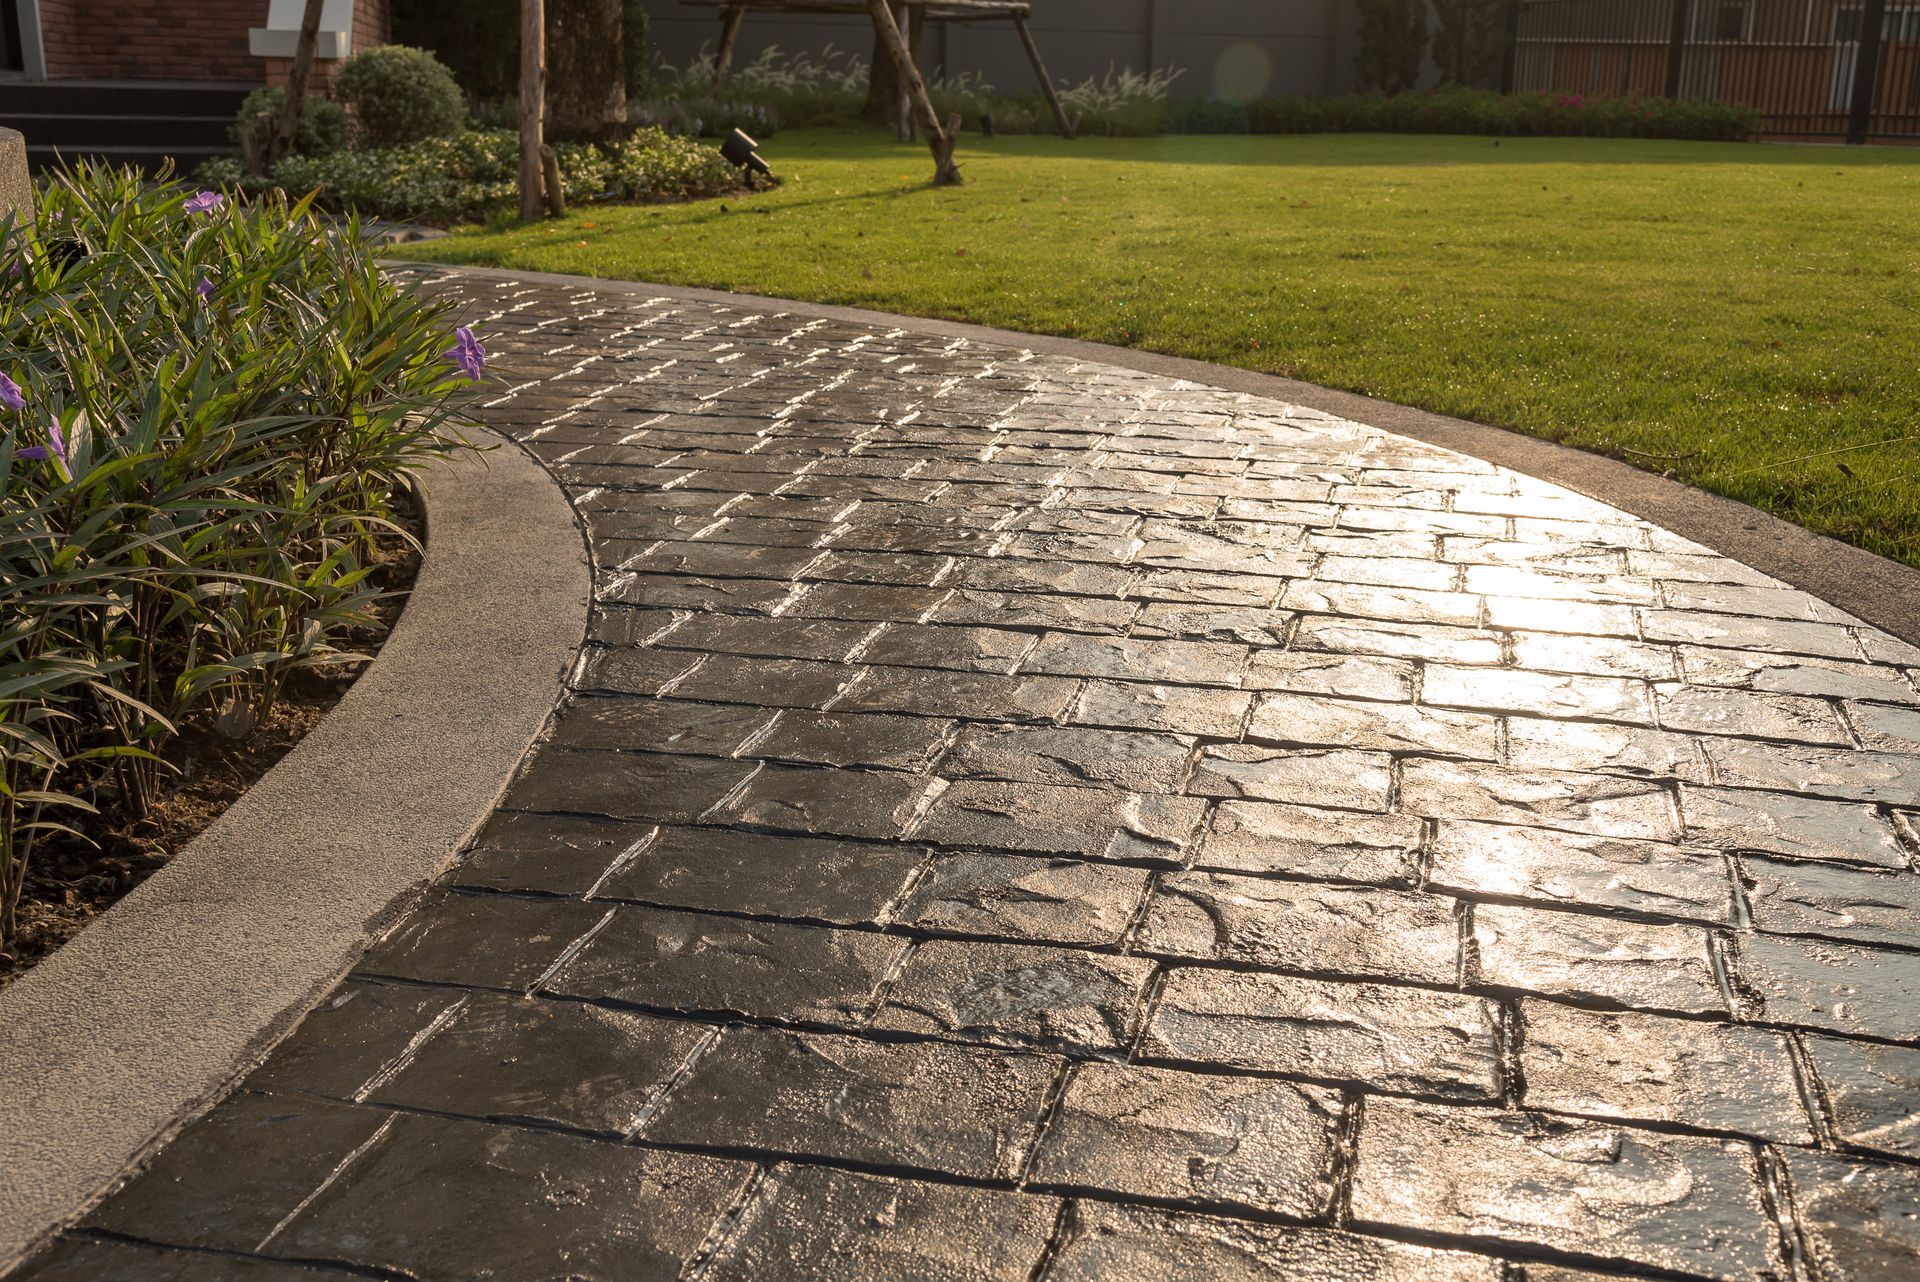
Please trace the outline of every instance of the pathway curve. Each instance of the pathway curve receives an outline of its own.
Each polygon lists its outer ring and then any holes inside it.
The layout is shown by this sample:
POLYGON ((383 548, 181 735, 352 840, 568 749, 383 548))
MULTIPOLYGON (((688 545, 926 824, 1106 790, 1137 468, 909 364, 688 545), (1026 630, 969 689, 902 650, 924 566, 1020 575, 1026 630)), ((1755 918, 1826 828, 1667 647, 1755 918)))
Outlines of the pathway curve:
POLYGON ((1577 1277, 1892 1279, 1920 1270, 1920 652, 1799 592, 1615 510, 1462 456, 1283 404, 1007 348, 638 294, 446 274, 481 319, 504 386, 484 412, 562 478, 586 522, 597 564, 597 615, 566 706, 464 861, 254 1075, 22 1279, 784 1279, 1373 1279, 1568 1282, 1577 1277))

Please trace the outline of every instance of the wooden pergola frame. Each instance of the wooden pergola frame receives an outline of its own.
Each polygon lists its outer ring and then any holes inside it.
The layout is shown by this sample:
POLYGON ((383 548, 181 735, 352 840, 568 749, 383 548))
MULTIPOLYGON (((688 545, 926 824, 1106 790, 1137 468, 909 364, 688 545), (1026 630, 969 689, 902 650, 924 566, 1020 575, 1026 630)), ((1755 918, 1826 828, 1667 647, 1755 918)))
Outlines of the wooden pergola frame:
POLYGON ((1061 136, 1070 140, 1075 134, 1030 29, 1031 4, 1024 0, 732 0, 682 0, 687 4, 721 11, 722 33, 714 64, 716 83, 726 78, 739 32, 748 12, 818 15, 871 15, 882 43, 902 66, 909 102, 903 104, 902 119, 911 121, 910 109, 917 107, 923 120, 932 120, 931 140, 940 132, 917 68, 911 63, 911 33, 923 31, 927 23, 1011 22, 1021 41, 1061 136))

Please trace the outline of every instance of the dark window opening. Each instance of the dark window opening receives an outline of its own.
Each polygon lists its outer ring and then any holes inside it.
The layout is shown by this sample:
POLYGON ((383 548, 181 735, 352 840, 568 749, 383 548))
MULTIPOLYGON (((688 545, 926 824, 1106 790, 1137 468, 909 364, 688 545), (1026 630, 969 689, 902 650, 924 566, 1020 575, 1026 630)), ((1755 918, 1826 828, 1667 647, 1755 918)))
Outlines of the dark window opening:
POLYGON ((24 51, 19 10, 19 0, 0 0, 0 70, 21 72, 25 70, 24 51))

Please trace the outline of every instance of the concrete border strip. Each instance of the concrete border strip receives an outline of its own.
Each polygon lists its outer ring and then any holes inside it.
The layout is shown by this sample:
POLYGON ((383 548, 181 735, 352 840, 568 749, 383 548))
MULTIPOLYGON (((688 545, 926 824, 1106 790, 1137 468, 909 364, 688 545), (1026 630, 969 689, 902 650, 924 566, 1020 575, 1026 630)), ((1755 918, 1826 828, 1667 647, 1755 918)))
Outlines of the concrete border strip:
POLYGON ((1293 403, 1460 452, 1563 487, 1635 515, 1809 593, 1915 645, 1920 645, 1920 571, 1786 522, 1760 510, 1596 454, 1507 430, 1278 376, 1079 340, 1026 334, 977 325, 723 291, 547 273, 409 260, 391 266, 666 297, 915 331, 1025 349, 1062 358, 1106 364, 1293 403))
POLYGON ((584 540, 560 487, 528 454, 510 446, 433 463, 421 471, 429 540, 413 594, 377 659, 312 733, 170 863, 0 996, 0 1274, 99 1196, 130 1165, 249 1069, 357 959, 366 945, 441 871, 488 813, 558 700, 562 678, 584 636, 591 587, 584 540))

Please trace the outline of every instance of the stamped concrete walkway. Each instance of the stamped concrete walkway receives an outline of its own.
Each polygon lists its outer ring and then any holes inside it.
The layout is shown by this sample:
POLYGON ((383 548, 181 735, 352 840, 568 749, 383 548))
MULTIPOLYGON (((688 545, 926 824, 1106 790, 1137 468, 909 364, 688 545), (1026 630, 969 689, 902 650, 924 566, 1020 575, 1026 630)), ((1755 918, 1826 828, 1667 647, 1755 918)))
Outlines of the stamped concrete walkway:
POLYGON ((567 703, 469 856, 260 1069, 19 1279, 871 1279, 1548 1282, 1597 1277, 1869 1279, 1920 1275, 1920 652, 1744 567, 1611 509, 1464 457, 1286 405, 1008 349, 631 293, 449 277, 474 308, 504 381, 484 416, 551 465, 584 516, 597 564, 598 612, 567 703))

